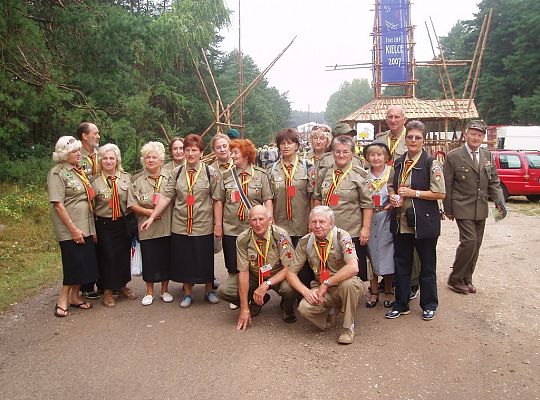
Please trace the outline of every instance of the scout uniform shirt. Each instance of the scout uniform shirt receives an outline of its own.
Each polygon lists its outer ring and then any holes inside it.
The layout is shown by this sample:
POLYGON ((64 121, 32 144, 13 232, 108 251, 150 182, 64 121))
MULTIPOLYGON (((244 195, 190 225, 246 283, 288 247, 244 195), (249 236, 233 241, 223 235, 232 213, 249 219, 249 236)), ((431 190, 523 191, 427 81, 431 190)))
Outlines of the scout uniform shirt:
MULTIPOLYGON (((325 266, 329 271, 329 277, 336 273, 351 260, 357 258, 354 244, 348 232, 342 229, 334 227, 334 229, 329 231, 324 241, 326 254, 328 254, 326 261, 325 266), (329 241, 330 237, 332 240, 331 246, 329 241), (330 249, 328 249, 327 245, 330 245, 330 249)), ((319 241, 313 233, 309 233, 301 238, 298 244, 292 261, 290 267, 290 271, 296 274, 301 270, 307 260, 314 273, 317 282, 321 282, 320 272, 321 268, 321 259, 318 255, 322 255, 319 241)))
POLYGON ((335 225, 340 228, 344 229, 351 234, 352 237, 359 237, 362 226, 362 209, 366 208, 370 209, 374 207, 371 195, 367 186, 366 181, 367 174, 365 170, 351 163, 342 169, 338 169, 334 167, 326 171, 326 174, 320 178, 320 184, 315 188, 314 199, 319 200, 324 205, 328 205, 333 211, 335 215, 335 225), (342 172, 341 174, 333 172, 337 170, 342 172), (334 180, 336 181, 337 185, 335 185, 334 180))
MULTIPOLYGON (((112 218, 112 209, 110 205, 112 194, 112 184, 103 173, 96 177, 92 183, 96 196, 94 200, 95 215, 99 217, 108 218, 112 218)), ((119 217, 123 217, 122 212, 125 214, 129 188, 131 181, 131 175, 125 172, 117 170, 115 174, 116 178, 116 183, 121 211, 119 217)))
MULTIPOLYGON (((237 236, 249 227, 248 218, 248 209, 244 207, 244 219, 242 220, 239 215, 239 210, 242 203, 235 182, 232 170, 223 173, 222 186, 223 216, 223 229, 224 235, 233 236, 237 236)), ((247 181, 248 190, 246 194, 250 201, 252 206, 257 205, 262 205, 264 201, 273 199, 273 195, 268 177, 265 170, 259 167, 249 164, 244 171, 236 170, 240 183, 247 181), (243 172, 247 173, 244 180, 241 174, 243 172)))
MULTIPOLYGON (((129 188, 127 203, 128 208, 134 205, 138 205, 144 208, 152 210, 155 206, 157 198, 154 194, 164 195, 166 183, 171 175, 171 171, 161 168, 158 180, 154 180, 146 169, 139 173, 132 176, 132 182, 129 188)), ((171 222, 173 205, 172 201, 163 211, 160 218, 156 218, 150 227, 146 230, 139 233, 139 240, 143 240, 152 239, 170 236, 171 232, 171 222)), ((145 215, 136 214, 139 226, 149 218, 145 215)))
POLYGON ((171 232, 177 234, 195 236, 200 236, 213 234, 214 228, 214 224, 213 201, 220 201, 222 196, 221 194, 220 175, 214 168, 201 161, 196 168, 190 168, 187 164, 176 168, 172 171, 169 179, 166 184, 164 195, 171 199, 176 197, 174 207, 171 226, 171 232), (192 185, 190 191, 190 174, 192 177, 192 185))
POLYGON ((392 139, 391 131, 389 130, 379 133, 375 136, 375 140, 382 141, 387 145, 391 152, 391 161, 397 160, 400 156, 407 152, 407 147, 405 143, 405 134, 407 128, 403 127, 402 132, 398 135, 396 140, 394 142, 392 139))
MULTIPOLYGON (((54 231, 58 241, 72 240, 73 238, 71 233, 61 220, 53 205, 56 202, 63 203, 68 213, 71 220, 76 227, 83 232, 83 236, 87 237, 95 234, 95 230, 93 210, 84 182, 75 171, 74 167, 70 163, 64 162, 53 166, 48 175, 47 182, 48 186, 49 200, 51 204, 51 218, 54 231)), ((93 193, 92 187, 88 185, 93 193)))
POLYGON ((210 165, 214 168, 219 171, 219 172, 222 177, 225 172, 230 171, 233 167, 233 163, 232 159, 229 159, 229 161, 225 163, 220 163, 217 159, 210 165))
POLYGON ((173 160, 171 160, 171 161, 165 164, 162 168, 166 169, 167 170, 171 170, 171 171, 180 166, 184 163, 178 164, 173 160))
POLYGON ((289 164, 289 170, 282 160, 278 161, 269 169, 269 177, 272 190, 274 194, 273 207, 274 219, 274 223, 283 228, 292 236, 300 237, 304 235, 308 232, 308 219, 311 206, 311 194, 313 193, 315 185, 315 170, 312 165, 306 161, 296 157, 292 164, 289 164))
POLYGON ((97 152, 96 148, 92 154, 92 155, 83 147, 81 147, 81 158, 80 165, 84 170, 89 181, 92 182, 95 178, 97 170, 97 152))
POLYGON ((259 283, 261 283, 260 264, 265 265, 270 264, 271 268, 264 277, 264 280, 270 279, 284 267, 288 267, 292 261, 294 249, 287 231, 275 225, 270 225, 262 239, 253 233, 252 228, 247 229, 238 236, 236 244, 237 248, 237 268, 239 272, 249 271, 251 276, 259 277, 259 283), (259 251, 264 255, 268 244, 268 252, 265 259, 260 259, 260 255, 259 251), (257 239, 261 240, 259 250, 257 252, 257 239))
MULTIPOLYGON (((443 172, 441 165, 436 159, 434 159, 430 171, 430 191, 437 193, 445 193, 445 184, 443 172)), ((415 227, 407 227, 407 220, 405 210, 413 206, 412 197, 403 197, 403 203, 401 207, 397 209, 399 219, 400 233, 415 233, 415 227)), ((411 183, 412 172, 408 174, 407 178, 403 184, 405 186, 410 187, 411 183)), ((422 155, 423 151, 420 151, 412 160, 414 164, 422 155)), ((409 160, 408 156, 405 160, 409 160)), ((397 194, 397 188, 395 188, 396 192, 397 194)), ((399 181, 400 185, 401 181, 399 181)))

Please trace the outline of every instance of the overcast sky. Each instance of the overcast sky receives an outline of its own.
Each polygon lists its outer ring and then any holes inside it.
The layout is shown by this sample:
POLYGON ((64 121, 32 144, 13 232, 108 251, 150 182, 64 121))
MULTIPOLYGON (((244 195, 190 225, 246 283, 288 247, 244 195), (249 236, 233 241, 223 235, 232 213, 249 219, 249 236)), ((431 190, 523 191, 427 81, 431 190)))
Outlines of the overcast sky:
MULTIPOLYGON (((299 110, 324 111, 330 95, 339 89, 341 83, 357 78, 367 78, 371 83, 372 77, 370 69, 325 72, 325 65, 364 63, 371 61, 372 39, 371 35, 374 18, 374 0, 271 0, 242 0, 241 6, 242 51, 254 59, 260 70, 264 69, 291 40, 296 34, 298 38, 266 76, 270 83, 281 92, 287 92, 293 108, 299 110)), ((443 37, 458 20, 470 20, 477 11, 478 0, 415 0, 411 7, 411 17, 415 28, 415 52, 417 61, 432 60, 432 52, 424 22, 432 18, 438 35, 443 37)), ((230 27, 220 32, 225 38, 220 49, 230 51, 238 47, 238 0, 224 0, 233 13, 230 27)))

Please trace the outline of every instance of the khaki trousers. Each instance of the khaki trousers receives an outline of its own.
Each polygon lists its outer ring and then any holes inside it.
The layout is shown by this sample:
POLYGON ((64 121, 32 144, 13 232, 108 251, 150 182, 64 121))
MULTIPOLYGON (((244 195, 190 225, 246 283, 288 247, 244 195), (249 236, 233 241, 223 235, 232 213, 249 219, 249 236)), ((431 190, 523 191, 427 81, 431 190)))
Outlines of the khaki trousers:
POLYGON ((467 285, 472 283, 472 276, 474 272, 480 249, 482 243, 485 225, 485 220, 472 220, 458 219, 456 220, 459 231, 459 239, 460 243, 456 251, 455 259, 452 271, 447 282, 452 285, 459 284, 463 284, 467 285))
POLYGON ((343 328, 354 330, 354 325, 356 310, 360 296, 362 296, 364 291, 364 286, 360 281, 358 277, 355 276, 341 282, 336 286, 329 287, 324 299, 323 304, 310 304, 303 298, 299 305, 298 310, 300 314, 322 330, 326 330, 326 323, 329 312, 332 307, 339 309, 344 313, 343 328))

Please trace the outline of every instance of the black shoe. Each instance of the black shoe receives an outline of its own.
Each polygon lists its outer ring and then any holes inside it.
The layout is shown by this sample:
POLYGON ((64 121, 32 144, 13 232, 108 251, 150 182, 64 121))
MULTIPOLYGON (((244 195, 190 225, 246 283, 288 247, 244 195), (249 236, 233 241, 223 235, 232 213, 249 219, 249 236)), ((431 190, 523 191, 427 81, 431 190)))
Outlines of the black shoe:
MULTIPOLYGON (((366 308, 373 308, 378 304, 379 300, 379 296, 380 295, 376 294, 376 299, 374 302, 370 300, 367 300, 365 304, 366 308)), ((370 296, 374 296, 375 294, 371 293, 370 296)))
POLYGON ((418 287, 411 287, 410 295, 409 300, 414 300, 418 295, 419 291, 418 287))
POLYGON ((96 291, 90 291, 88 292, 82 292, 82 294, 85 298, 90 299, 99 299, 101 296, 101 294, 96 291))
POLYGON ((265 294, 263 304, 261 305, 258 304, 253 300, 252 299, 249 305, 250 313, 252 317, 257 316, 260 312, 264 304, 265 304, 270 300, 270 296, 269 294, 265 294))

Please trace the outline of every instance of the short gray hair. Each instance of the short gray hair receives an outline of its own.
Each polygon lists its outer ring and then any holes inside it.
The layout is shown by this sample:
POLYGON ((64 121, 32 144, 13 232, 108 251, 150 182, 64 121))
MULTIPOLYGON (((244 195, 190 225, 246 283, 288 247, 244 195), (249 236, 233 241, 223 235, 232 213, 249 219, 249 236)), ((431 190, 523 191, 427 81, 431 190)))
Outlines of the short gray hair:
POLYGON ((144 165, 144 159, 147 155, 147 154, 151 152, 155 152, 158 156, 159 159, 163 161, 165 158, 165 150, 164 145, 160 142, 155 141, 151 141, 142 146, 141 151, 141 158, 140 160, 142 165, 144 165))
POLYGON ((332 144, 332 150, 334 150, 336 145, 339 144, 349 145, 352 152, 355 153, 355 143, 352 137, 345 135, 339 135, 334 138, 332 144))
POLYGON ((212 139, 211 142, 211 146, 213 150, 215 145, 215 143, 218 141, 216 140, 222 139, 226 140, 229 145, 231 141, 231 139, 226 135, 221 133, 217 133, 212 139))
POLYGON ((311 211, 309 215, 309 220, 311 220, 314 216, 318 215, 322 215, 329 220, 330 220, 333 226, 335 224, 335 220, 334 213, 331 208, 327 206, 320 205, 315 207, 314 207, 311 211))
POLYGON ((69 153, 82 149, 82 143, 73 136, 63 136, 58 139, 55 146, 55 150, 52 155, 53 161, 56 163, 61 163, 66 161, 69 153))
POLYGON ((100 147, 99 147, 97 155, 98 157, 98 163, 97 168, 98 174, 102 169, 102 165, 101 161, 107 152, 111 152, 111 151, 115 154, 117 161, 117 165, 116 169, 119 171, 123 171, 123 169, 121 163, 122 157, 121 159, 121 154, 120 150, 116 144, 108 143, 100 147))
POLYGON ((410 130, 416 130, 420 131, 423 135, 423 136, 425 140, 426 134, 426 130, 425 126, 421 121, 415 120, 410 120, 406 125, 406 130, 407 134, 410 130))

